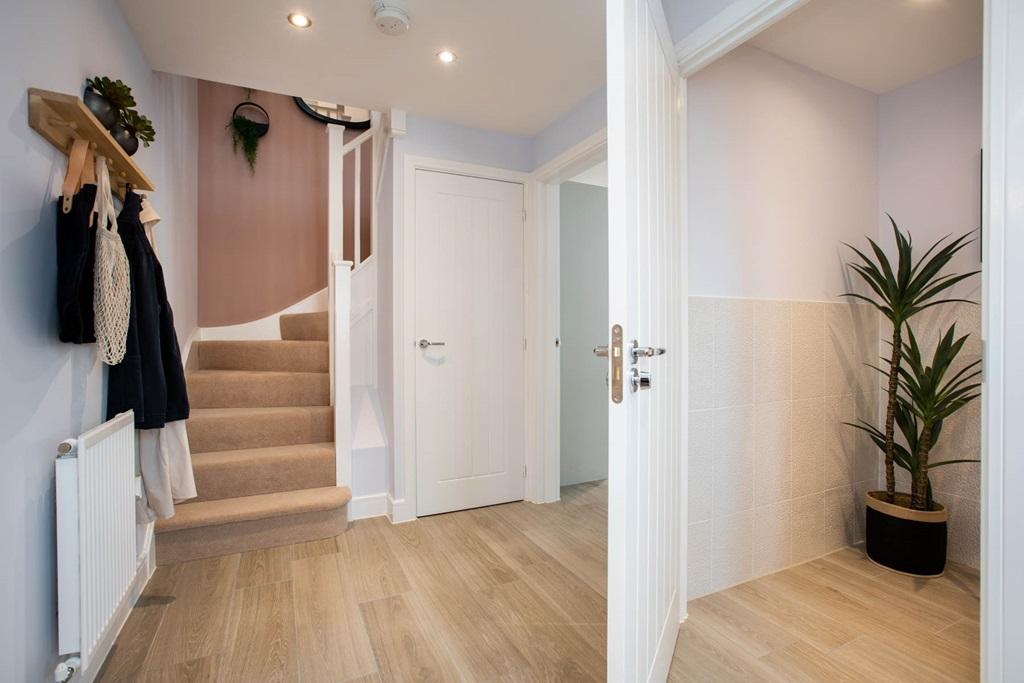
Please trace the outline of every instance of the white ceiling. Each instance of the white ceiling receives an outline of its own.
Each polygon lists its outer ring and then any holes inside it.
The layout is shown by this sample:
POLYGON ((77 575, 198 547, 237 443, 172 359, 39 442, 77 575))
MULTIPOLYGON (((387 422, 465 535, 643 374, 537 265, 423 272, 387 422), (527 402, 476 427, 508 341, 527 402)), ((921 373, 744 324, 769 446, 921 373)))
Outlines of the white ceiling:
POLYGON ((806 5, 753 39, 751 44, 789 61, 801 64, 832 77, 877 93, 883 93, 960 63, 980 54, 982 47, 982 0, 813 0, 806 5))
POLYGON ((412 27, 405 36, 384 36, 375 28, 370 0, 118 0, 153 69, 210 80, 382 110, 395 107, 416 115, 489 130, 532 136, 605 82, 604 3, 599 0, 409 0, 412 27), (313 27, 299 31, 286 23, 288 12, 304 11, 313 19, 313 27), (434 55, 445 48, 456 52, 457 62, 445 68, 434 55))
POLYGON ((574 182, 604 187, 608 188, 608 170, 607 161, 605 160, 571 178, 568 182, 574 182))

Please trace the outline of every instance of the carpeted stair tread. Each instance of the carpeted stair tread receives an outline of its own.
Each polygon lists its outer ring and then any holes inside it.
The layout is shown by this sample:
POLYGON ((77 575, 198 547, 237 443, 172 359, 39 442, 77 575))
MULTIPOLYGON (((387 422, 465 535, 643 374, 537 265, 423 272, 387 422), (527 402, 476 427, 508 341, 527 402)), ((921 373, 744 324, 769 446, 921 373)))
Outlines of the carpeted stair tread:
POLYGON ((262 408, 192 408, 187 425, 190 444, 193 455, 206 452, 328 442, 333 440, 333 408, 329 406, 289 407, 262 408))
POLYGON ((315 312, 313 313, 289 314, 282 315, 279 320, 281 336, 283 340, 295 340, 328 341, 328 312, 315 312))
POLYGON ((352 497, 348 487, 328 486, 324 487, 183 504, 176 506, 175 515, 167 519, 158 520, 156 524, 157 534, 200 528, 255 521, 286 516, 327 511, 345 506, 352 497))
POLYGON ((217 341, 198 341, 195 346, 198 353, 199 369, 304 372, 329 373, 329 349, 326 341, 269 340, 247 341, 217 341))
POLYGON ((329 373, 259 371, 237 370, 200 370, 188 374, 187 378, 190 402, 193 408, 313 406, 325 406, 330 404, 329 373))
POLYGON ((199 496, 189 503, 277 492, 333 486, 336 478, 335 449, 334 443, 329 442, 196 453, 192 461, 199 496))

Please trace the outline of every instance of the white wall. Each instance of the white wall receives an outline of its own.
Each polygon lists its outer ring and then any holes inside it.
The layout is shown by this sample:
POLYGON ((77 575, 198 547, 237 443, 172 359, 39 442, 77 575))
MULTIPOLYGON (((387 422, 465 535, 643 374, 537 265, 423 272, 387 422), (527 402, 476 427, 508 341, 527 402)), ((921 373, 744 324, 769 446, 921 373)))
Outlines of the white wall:
POLYGON ((153 202, 164 219, 156 231, 180 341, 196 327, 195 254, 196 93, 194 82, 152 73, 113 0, 37 1, 6 4, 0 35, 6 57, 0 67, 0 105, 5 123, 0 135, 0 311, 0 439, 3 476, 0 485, 0 542, 6 550, 0 569, 0 665, 5 681, 50 681, 56 660, 53 466, 56 444, 102 421, 105 378, 92 346, 75 346, 58 343, 55 298, 54 200, 59 191, 65 158, 27 126, 27 88, 33 86, 78 94, 86 77, 103 73, 131 83, 142 111, 155 121, 157 142, 134 157, 159 188, 153 202))
POLYGON ((841 262, 846 256, 839 242, 859 243, 878 229, 878 100, 874 94, 778 58, 752 47, 743 46, 693 76, 688 83, 690 267, 690 293, 695 296, 722 296, 829 301, 847 289, 841 262))
POLYGON ((607 237, 608 209, 607 188, 567 181, 560 188, 560 374, 560 458, 561 486, 606 479, 608 469, 606 366, 593 356, 592 348, 607 337, 608 251, 607 237))
MULTIPOLYGON (((947 235, 959 235, 980 227, 980 152, 982 144, 982 67, 980 59, 972 59, 962 64, 881 95, 879 99, 879 195, 880 237, 885 248, 893 248, 890 224, 883 214, 888 211, 903 229, 911 232, 916 243, 928 245, 947 235)), ((965 273, 980 267, 980 239, 957 255, 949 267, 951 271, 965 273)), ((974 278, 954 289, 957 296, 975 299, 980 298, 980 278, 974 278)))
POLYGON ((678 43, 684 38, 731 4, 734 0, 662 0, 667 22, 674 43, 678 43))
POLYGON ((533 152, 533 168, 538 168, 606 126, 607 112, 607 90, 603 85, 552 122, 543 130, 535 136, 532 142, 533 152))

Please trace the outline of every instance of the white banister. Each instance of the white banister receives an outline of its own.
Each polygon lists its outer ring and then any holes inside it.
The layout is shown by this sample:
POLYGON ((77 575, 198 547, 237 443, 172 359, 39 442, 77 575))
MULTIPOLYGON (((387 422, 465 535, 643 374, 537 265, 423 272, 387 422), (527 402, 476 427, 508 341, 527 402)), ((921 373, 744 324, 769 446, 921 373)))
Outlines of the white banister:
POLYGON ((351 486, 352 477, 351 466, 351 389, 350 385, 351 369, 351 275, 352 263, 339 258, 332 260, 329 272, 329 346, 331 389, 331 403, 334 408, 334 437, 336 453, 336 483, 340 486, 351 486))
POLYGON ((344 207, 344 161, 345 151, 344 136, 345 130, 344 126, 328 124, 328 233, 328 252, 329 268, 334 261, 343 259, 344 207))

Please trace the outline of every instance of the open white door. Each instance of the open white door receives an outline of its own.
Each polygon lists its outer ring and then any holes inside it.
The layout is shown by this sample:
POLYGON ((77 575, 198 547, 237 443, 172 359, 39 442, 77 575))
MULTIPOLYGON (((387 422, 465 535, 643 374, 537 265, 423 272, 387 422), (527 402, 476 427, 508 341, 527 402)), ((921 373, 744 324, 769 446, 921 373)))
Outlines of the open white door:
POLYGON ((607 24, 609 203, 609 319, 613 329, 610 334, 608 640, 608 681, 665 681, 670 664, 680 620, 681 524, 682 480, 686 411, 682 369, 686 361, 683 335, 686 278, 682 208, 682 83, 676 71, 672 47, 659 0, 608 0, 607 24), (649 375, 649 388, 640 384, 649 375))

